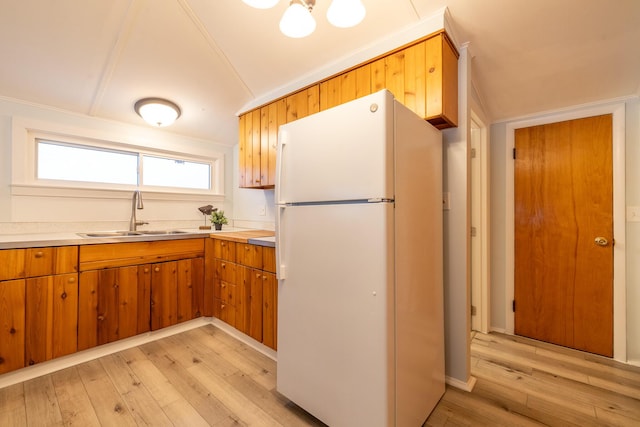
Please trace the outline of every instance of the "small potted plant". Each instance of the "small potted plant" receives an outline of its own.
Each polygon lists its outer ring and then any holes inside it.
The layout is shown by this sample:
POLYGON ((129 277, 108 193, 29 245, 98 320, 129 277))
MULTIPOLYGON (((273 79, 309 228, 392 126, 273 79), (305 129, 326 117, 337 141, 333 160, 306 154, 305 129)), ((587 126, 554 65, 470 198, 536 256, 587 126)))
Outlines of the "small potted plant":
POLYGON ((221 230, 223 224, 228 224, 228 220, 225 215, 224 211, 216 210, 211 213, 211 223, 214 224, 215 230, 221 230))

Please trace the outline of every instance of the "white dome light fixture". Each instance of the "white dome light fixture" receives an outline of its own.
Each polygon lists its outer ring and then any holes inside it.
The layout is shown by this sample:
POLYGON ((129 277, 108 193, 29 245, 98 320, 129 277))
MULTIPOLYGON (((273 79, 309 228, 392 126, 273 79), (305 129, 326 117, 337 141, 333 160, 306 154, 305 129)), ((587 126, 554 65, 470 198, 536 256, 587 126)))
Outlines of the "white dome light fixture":
POLYGON ((315 0, 291 0, 290 5, 281 18, 279 26, 282 33, 287 36, 293 38, 302 38, 307 36, 315 31, 316 25, 315 20, 311 14, 312 9, 315 4, 315 0))
POLYGON ((350 28, 360 23, 364 18, 366 14, 366 9, 360 0, 333 0, 327 12, 327 20, 333 25, 340 28, 350 28))
POLYGON ((160 98, 144 98, 136 102, 134 106, 135 111, 139 115, 148 123, 156 127, 163 127, 171 125, 181 114, 180 108, 174 103, 168 100, 160 98))
POLYGON ((280 1, 278 0, 242 0, 244 3, 252 7, 259 9, 268 9, 273 7, 280 1))
MULTIPOLYGON (((289 4, 280 21, 279 26, 281 31, 285 36, 293 38, 302 38, 314 33, 316 26, 316 22, 311 13, 316 3, 316 0, 290 0, 289 4)), ((327 19, 333 26, 341 28, 349 28, 358 25, 364 18, 366 14, 366 10, 361 0, 332 0, 327 12, 327 19)), ((255 8, 262 9, 266 9, 271 8, 277 4, 279 0, 241 0, 246 4, 255 8)))

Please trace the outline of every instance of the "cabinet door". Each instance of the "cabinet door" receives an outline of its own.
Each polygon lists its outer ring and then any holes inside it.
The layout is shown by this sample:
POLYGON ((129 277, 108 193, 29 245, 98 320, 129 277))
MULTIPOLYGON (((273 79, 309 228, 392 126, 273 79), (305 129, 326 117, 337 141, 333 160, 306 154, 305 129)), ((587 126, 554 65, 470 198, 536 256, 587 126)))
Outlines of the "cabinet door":
POLYGON ((0 281, 0 374, 24 367, 25 357, 24 353, 25 343, 25 280, 13 280, 9 281, 0 281))
POLYGON ((263 318, 263 333, 262 342, 267 346, 277 350, 277 282, 275 274, 263 272, 262 277, 263 284, 262 288, 263 296, 262 294, 263 308, 262 312, 263 318))
POLYGON ((251 271, 251 278, 249 290, 247 309, 248 335, 261 343, 263 339, 263 280, 264 274, 261 270, 253 269, 251 271))
POLYGON ((177 323, 182 322, 196 318, 201 316, 204 309, 204 258, 194 258, 177 261, 178 272, 177 279, 177 323))
POLYGON ((319 85, 314 85, 288 96, 285 98, 286 106, 286 117, 287 123, 302 118, 319 111, 320 110, 319 97, 319 85))
POLYGON ((441 129, 457 125, 458 117, 458 59, 455 51, 445 34, 441 34, 426 40, 426 90, 427 98, 426 119, 437 128, 441 129))
POLYGON ((144 266, 130 266, 100 270, 91 270, 80 273, 79 297, 78 306, 78 349, 82 350, 135 335, 148 330, 148 322, 144 324, 146 316, 144 311, 149 311, 148 286, 144 281, 150 272, 144 273, 144 266))
POLYGON ((71 274, 31 278, 26 280, 26 342, 25 349, 27 365, 31 365, 76 352, 77 348, 78 290, 78 274, 71 274))
POLYGON ((263 247, 263 270, 268 271, 266 272, 276 273, 276 266, 275 247, 263 247))
POLYGON ((154 264, 152 268, 151 293, 151 329, 156 330, 173 325, 177 324, 178 296, 178 266, 176 261, 154 264))

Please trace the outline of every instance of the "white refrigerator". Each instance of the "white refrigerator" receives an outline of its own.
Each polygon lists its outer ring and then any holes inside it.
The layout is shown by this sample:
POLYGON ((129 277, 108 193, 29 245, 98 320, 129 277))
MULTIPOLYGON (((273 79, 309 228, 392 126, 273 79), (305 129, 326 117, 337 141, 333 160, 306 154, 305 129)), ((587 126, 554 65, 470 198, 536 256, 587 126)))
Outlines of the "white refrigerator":
POLYGON ((442 141, 440 132, 395 100, 390 92, 384 90, 281 126, 279 132, 276 185, 276 246, 278 293, 277 391, 329 426, 421 426, 444 392, 442 192, 442 141))

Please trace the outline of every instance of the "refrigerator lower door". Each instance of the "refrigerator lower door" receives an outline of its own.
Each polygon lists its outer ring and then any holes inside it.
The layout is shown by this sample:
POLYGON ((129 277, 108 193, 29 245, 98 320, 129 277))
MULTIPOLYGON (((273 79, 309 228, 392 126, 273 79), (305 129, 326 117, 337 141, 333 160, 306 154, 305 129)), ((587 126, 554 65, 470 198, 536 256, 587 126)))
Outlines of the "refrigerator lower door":
POLYGON ((279 265, 286 270, 286 278, 279 281, 277 390, 303 408, 332 427, 347 426, 394 426, 394 313, 393 270, 394 260, 393 203, 366 203, 283 207, 279 213, 279 265))

